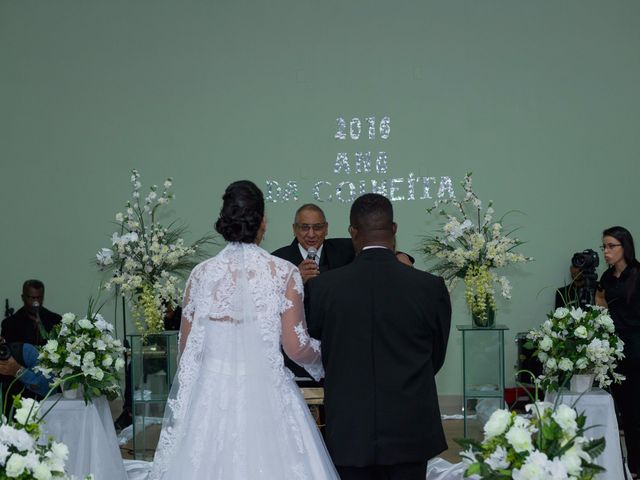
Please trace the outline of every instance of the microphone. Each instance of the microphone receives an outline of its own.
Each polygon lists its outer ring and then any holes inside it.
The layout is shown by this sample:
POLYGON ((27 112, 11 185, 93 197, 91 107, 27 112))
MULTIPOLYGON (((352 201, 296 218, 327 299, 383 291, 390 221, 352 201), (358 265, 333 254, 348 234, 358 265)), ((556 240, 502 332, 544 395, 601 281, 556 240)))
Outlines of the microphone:
POLYGON ((39 315, 40 306, 41 306, 39 302, 38 301, 34 301, 32 304, 32 308, 35 310, 35 314, 37 319, 40 320, 40 313, 39 315))
POLYGON ((316 261, 317 255, 317 249, 314 247, 310 247, 307 251, 307 259, 310 260, 316 261))

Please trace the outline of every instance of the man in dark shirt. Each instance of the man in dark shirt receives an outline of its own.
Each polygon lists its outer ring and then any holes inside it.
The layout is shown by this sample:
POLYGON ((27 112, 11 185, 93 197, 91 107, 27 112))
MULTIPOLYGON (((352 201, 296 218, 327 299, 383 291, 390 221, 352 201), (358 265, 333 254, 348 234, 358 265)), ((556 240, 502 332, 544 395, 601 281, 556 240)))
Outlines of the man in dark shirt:
POLYGON ((53 327, 61 321, 61 316, 56 313, 50 311, 43 307, 44 295, 45 291, 44 284, 38 280, 26 280, 23 285, 22 293, 23 307, 2 322, 1 336, 9 343, 17 342, 26 343, 38 346, 45 344, 53 327))
POLYGON ((572 281, 568 284, 556 290, 555 303, 555 308, 575 306, 574 307, 579 306, 579 298, 578 296, 579 290, 585 286, 584 278, 582 276, 582 271, 578 268, 572 265, 570 267, 570 273, 572 281))

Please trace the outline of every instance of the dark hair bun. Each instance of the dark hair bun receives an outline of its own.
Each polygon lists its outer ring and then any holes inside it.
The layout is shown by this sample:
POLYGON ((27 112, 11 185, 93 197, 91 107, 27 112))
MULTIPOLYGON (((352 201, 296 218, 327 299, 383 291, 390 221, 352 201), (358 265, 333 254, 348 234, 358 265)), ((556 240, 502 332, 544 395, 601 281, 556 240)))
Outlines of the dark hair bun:
POLYGON ((255 241, 264 215, 264 198, 260 189, 252 181, 245 180, 234 182, 227 187, 223 196, 223 205, 218 219, 215 224, 216 231, 221 234, 226 241, 233 242, 251 243, 255 241))

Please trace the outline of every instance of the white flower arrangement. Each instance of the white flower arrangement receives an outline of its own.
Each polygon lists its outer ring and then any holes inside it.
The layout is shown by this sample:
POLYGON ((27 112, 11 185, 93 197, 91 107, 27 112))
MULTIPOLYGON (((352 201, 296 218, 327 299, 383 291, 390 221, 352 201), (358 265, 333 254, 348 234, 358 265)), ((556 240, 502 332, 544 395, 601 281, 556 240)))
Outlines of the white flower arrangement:
POLYGON ((486 324, 491 311, 496 311, 496 285, 505 299, 511 299, 511 284, 505 276, 498 276, 492 270, 513 264, 531 261, 532 258, 512 251, 524 242, 511 236, 513 231, 505 233, 502 219, 493 221, 494 210, 491 201, 484 211, 481 201, 472 188, 471 173, 467 173, 461 183, 464 193, 463 200, 451 199, 438 200, 432 208, 426 209, 429 214, 441 205, 451 205, 457 210, 456 214, 449 213, 444 207, 438 213, 448 220, 443 227, 443 234, 426 237, 422 250, 429 259, 435 262, 434 271, 443 276, 451 291, 459 279, 464 279, 466 288, 465 297, 472 314, 482 323, 486 324))
MULTIPOLYGON (((40 426, 43 420, 40 411, 40 404, 32 399, 15 396, 13 403, 14 410, 12 418, 8 419, 3 416, 0 422, 0 480, 14 479, 29 480, 74 479, 65 473, 65 465, 69 452, 66 445, 55 441, 51 438, 43 440, 40 426)), ((93 475, 88 475, 84 480, 93 480, 93 475)))
POLYGON ((158 194, 158 187, 153 185, 142 203, 140 195, 141 183, 138 170, 132 170, 131 181, 133 189, 133 201, 127 202, 125 212, 120 212, 115 215, 115 220, 119 227, 119 231, 113 233, 111 240, 112 248, 101 248, 96 255, 97 264, 104 270, 113 270, 113 276, 103 287, 108 290, 115 289, 116 295, 120 294, 129 302, 139 334, 152 334, 162 332, 164 328, 163 320, 168 306, 175 307, 182 296, 181 281, 183 275, 191 270, 204 255, 203 247, 213 242, 213 235, 207 235, 188 246, 181 237, 187 230, 182 226, 178 226, 173 222, 166 226, 156 221, 159 208, 170 203, 174 196, 171 192, 172 179, 168 178, 164 183, 162 192, 158 194))
POLYGON ((60 324, 54 327, 52 338, 43 346, 39 348, 39 364, 34 368, 50 378, 55 385, 70 383, 67 388, 73 388, 82 384, 85 401, 104 394, 110 399, 116 398, 120 391, 121 372, 125 364, 123 356, 124 350, 121 341, 115 338, 113 325, 105 320, 99 313, 93 314, 89 313, 86 318, 78 318, 74 313, 65 313, 60 324), (71 376, 75 378, 70 381, 64 380, 71 376))
POLYGON ((495 411, 484 426, 484 440, 480 442, 468 439, 457 440, 466 450, 460 453, 466 466, 465 477, 495 480, 544 480, 548 479, 569 480, 590 480, 605 469, 592 462, 603 452, 605 445, 604 438, 588 440, 584 435, 586 417, 567 405, 556 405, 546 402, 535 401, 525 407, 529 415, 523 416, 501 409, 495 411))
POLYGON ((547 320, 537 329, 532 329, 527 335, 529 342, 526 347, 534 349, 534 353, 542 363, 543 371, 538 380, 546 389, 555 390, 574 374, 582 374, 593 373, 600 387, 606 387, 614 383, 619 383, 626 378, 616 372, 617 364, 623 357, 624 342, 616 335, 613 321, 604 307, 588 305, 584 308, 559 308, 549 315, 547 320))

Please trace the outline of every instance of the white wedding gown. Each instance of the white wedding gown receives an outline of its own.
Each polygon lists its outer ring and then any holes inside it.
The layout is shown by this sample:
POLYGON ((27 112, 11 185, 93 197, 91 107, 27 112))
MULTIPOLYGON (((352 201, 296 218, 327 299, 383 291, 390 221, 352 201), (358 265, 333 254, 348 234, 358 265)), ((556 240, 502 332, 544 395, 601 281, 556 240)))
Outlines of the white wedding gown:
POLYGON ((192 272, 186 287, 180 341, 181 358, 165 413, 165 418, 149 479, 157 480, 260 480, 321 480, 338 478, 321 437, 290 371, 285 368, 280 348, 317 378, 323 376, 319 343, 308 336, 304 317, 302 280, 297 269, 290 263, 270 255, 255 244, 231 243, 216 256, 198 265, 192 272))

